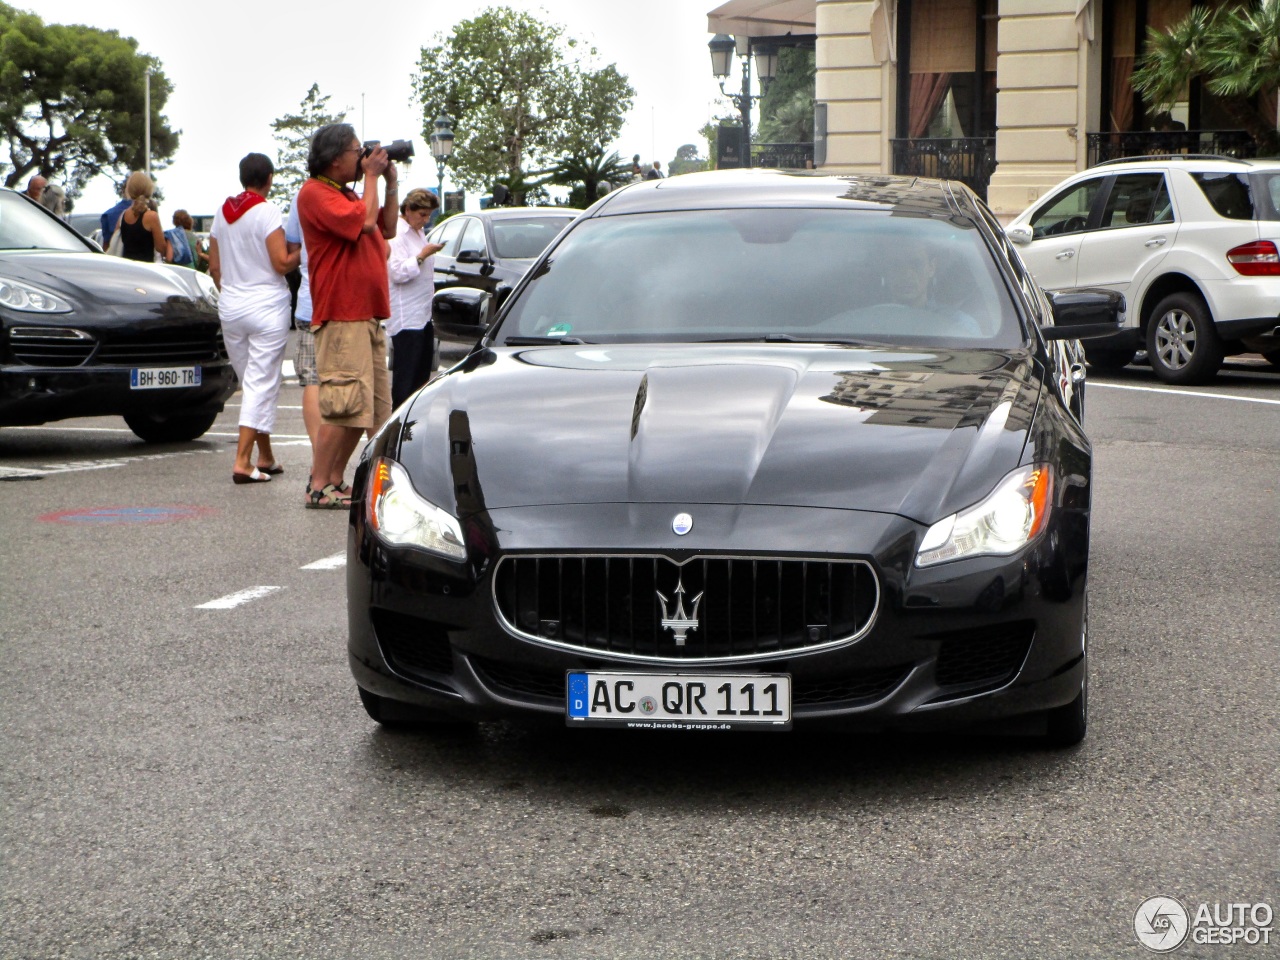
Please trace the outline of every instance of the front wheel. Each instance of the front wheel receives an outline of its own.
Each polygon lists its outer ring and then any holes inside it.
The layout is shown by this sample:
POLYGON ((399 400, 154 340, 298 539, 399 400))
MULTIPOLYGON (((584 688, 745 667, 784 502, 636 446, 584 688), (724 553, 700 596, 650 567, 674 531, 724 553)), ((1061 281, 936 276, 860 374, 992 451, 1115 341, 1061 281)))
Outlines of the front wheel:
POLYGON ((168 414, 156 413, 142 413, 126 414, 123 418, 129 427, 139 438, 148 443, 166 443, 190 441, 198 438, 208 431, 218 417, 218 411, 208 412, 168 414))
POLYGON ((1201 384, 1212 380, 1221 366, 1224 356, 1224 349, 1207 306, 1198 294, 1182 292, 1169 295, 1157 305, 1147 331, 1148 356, 1154 373, 1164 382, 1177 385, 1201 384))

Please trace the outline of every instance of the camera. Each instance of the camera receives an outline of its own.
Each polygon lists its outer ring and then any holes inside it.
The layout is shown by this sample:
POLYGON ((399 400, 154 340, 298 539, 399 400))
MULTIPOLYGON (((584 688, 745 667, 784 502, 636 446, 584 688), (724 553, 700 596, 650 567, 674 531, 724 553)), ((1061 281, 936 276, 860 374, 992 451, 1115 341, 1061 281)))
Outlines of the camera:
MULTIPOLYGON (((398 139, 384 146, 389 160, 393 162, 407 162, 416 154, 411 140, 404 140, 398 139)), ((371 154, 372 150, 379 146, 380 140, 364 141, 362 159, 371 154)))

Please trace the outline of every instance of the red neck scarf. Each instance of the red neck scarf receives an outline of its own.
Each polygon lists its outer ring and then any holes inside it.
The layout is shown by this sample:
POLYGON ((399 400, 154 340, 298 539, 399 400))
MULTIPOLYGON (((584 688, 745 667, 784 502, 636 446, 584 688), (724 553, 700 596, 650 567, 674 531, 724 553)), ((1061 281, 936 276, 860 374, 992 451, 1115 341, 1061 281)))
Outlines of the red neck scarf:
POLYGON ((238 195, 227 199, 222 206, 222 212, 227 223, 233 223, 258 204, 265 202, 266 197, 248 190, 238 195))

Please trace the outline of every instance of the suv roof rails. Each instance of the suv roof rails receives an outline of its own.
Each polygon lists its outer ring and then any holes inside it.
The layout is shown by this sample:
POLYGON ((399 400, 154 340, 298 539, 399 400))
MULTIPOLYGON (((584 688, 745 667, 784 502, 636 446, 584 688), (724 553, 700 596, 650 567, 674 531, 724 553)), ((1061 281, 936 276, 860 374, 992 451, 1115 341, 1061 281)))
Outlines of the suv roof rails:
POLYGON ((1093 167, 1109 165, 1147 161, 1190 160, 1211 160, 1242 163, 1248 165, 1250 160, 1232 156, 1209 154, 1189 154, 1177 153, 1175 154, 1155 154, 1111 159, 1094 164, 1093 167))

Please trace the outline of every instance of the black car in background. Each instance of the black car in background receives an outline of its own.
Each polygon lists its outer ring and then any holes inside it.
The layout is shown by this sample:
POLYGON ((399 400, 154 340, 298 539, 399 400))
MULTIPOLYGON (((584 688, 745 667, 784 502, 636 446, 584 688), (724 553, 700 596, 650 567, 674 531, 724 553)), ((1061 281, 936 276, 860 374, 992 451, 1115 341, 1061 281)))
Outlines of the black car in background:
MULTIPOLYGON (((434 258, 434 277, 436 290, 462 286, 484 290, 492 295, 492 308, 499 307, 535 260, 549 244, 582 211, 563 207, 523 207, 519 208, 497 208, 450 217, 430 232, 428 240, 446 245, 434 258)), ((446 366, 459 359, 476 343, 483 330, 448 317, 434 323, 442 364, 446 366)))
MULTIPOLYGON (((366 711, 382 724, 519 715, 557 718, 572 727, 692 730, 929 726, 1012 720, 1058 746, 1084 737, 1087 714, 1087 584, 1093 456, 1082 425, 1084 372, 1078 337, 1114 334, 1124 303, 1118 293, 1078 291, 1046 299, 984 205, 966 186, 937 181, 722 171, 627 186, 598 201, 549 247, 467 358, 404 404, 365 448, 357 473, 348 544, 349 660, 366 711)), ((435 296, 483 322, 487 298, 454 292, 435 296)))
POLYGON ((104 254, 93 243, 29 199, 13 191, 0 191, 0 426, 33 425, 74 417, 120 415, 133 432, 149 443, 191 440, 207 432, 237 384, 223 344, 217 311, 217 291, 209 277, 187 268, 135 262, 104 254))

